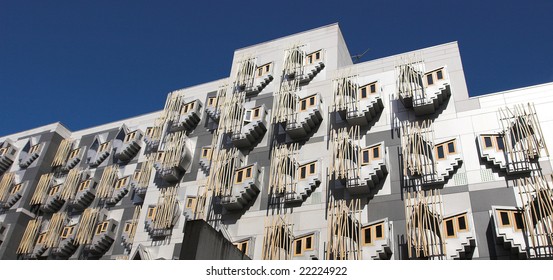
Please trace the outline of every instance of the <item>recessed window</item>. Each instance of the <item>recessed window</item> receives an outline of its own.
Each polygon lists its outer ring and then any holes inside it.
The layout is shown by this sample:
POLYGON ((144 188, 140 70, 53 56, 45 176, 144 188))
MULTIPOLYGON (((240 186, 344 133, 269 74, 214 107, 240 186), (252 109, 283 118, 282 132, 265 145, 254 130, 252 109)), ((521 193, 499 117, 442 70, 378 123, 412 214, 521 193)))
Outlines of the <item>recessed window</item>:
POLYGON ((254 119, 259 118, 260 114, 260 108, 257 108, 253 110, 253 117, 254 119))
POLYGON ((485 149, 489 149, 495 147, 496 150, 499 151, 503 151, 504 149, 504 141, 502 136, 498 135, 493 135, 487 136, 482 136, 482 137, 484 148, 485 149))
POLYGON ((316 162, 313 162, 299 166, 299 179, 301 180, 307 178, 307 176, 309 176, 315 174, 316 170, 316 162))
POLYGON ((141 170, 135 170, 133 174, 133 180, 135 181, 139 181, 141 174, 141 170))
POLYGON ((65 226, 60 237, 63 239, 65 239, 72 235, 74 231, 75 227, 75 225, 71 226, 65 226))
POLYGON ((455 154, 456 152, 455 142, 454 140, 452 141, 446 142, 435 146, 435 156, 438 160, 442 160, 446 158, 447 158, 448 155, 455 154))
POLYGON ((443 74, 442 70, 438 70, 437 72, 436 70, 436 74, 437 80, 439 80, 443 79, 443 74))
POLYGON ((375 160, 379 160, 381 157, 380 149, 380 145, 379 145, 372 147, 363 149, 361 152, 362 160, 361 164, 363 165, 367 165, 368 164, 372 161, 375 160))
POLYGON ((314 249, 314 236, 315 235, 311 234, 294 240, 293 244, 294 252, 294 256, 298 256, 303 255, 306 251, 310 251, 314 249))
POLYGON ((181 107, 181 114, 185 114, 189 112, 193 112, 192 111, 194 108, 194 103, 196 102, 191 102, 186 104, 181 107))
POLYGON ((162 162, 163 161, 165 157, 165 153, 161 151, 160 153, 159 151, 156 158, 158 162, 162 162))
POLYGON ((463 232, 468 231, 468 229, 467 214, 465 213, 460 215, 459 215, 445 219, 444 220, 444 228, 446 235, 446 237, 450 238, 451 237, 457 237, 457 233, 459 232, 463 232))
POLYGON ((252 177, 252 171, 253 167, 252 166, 248 166, 250 167, 240 169, 235 172, 235 183, 242 183, 244 180, 252 177))
POLYGON ((43 244, 46 238, 46 233, 42 233, 38 236, 37 243, 38 244, 43 244))
POLYGON ((512 227, 514 230, 519 231, 523 229, 524 227, 524 217, 522 212, 515 210, 498 210, 497 212, 499 220, 499 223, 500 227, 512 227))
POLYGON ((247 121, 251 121, 251 112, 252 114, 251 110, 247 110, 246 109, 245 114, 244 120, 247 121))
POLYGON ((515 230, 522 230, 524 227, 524 221, 523 216, 521 212, 512 212, 513 214, 515 230))
POLYGON ((427 83, 429 86, 434 84, 433 77, 433 75, 432 74, 428 74, 426 75, 427 81, 427 83))
POLYGON ((267 63, 269 64, 265 64, 258 67, 257 68, 256 72, 258 77, 261 77, 269 73, 271 68, 271 64, 273 63, 267 63))
POLYGON ((242 253, 247 254, 248 252, 249 240, 246 240, 246 241, 235 243, 234 244, 242 253))
POLYGON ((22 188, 22 184, 20 183, 21 184, 17 184, 13 186, 10 192, 10 194, 14 194, 18 193, 21 189, 22 188))
POLYGON ((374 240, 379 240, 384 239, 384 222, 364 227, 362 229, 363 245, 373 245, 374 240))
POLYGON ((76 148, 78 149, 74 149, 70 152, 69 157, 69 159, 75 158, 79 153, 80 152, 80 148, 76 148))
POLYGON ((79 186, 78 191, 82 191, 88 189, 91 183, 91 179, 87 179, 89 180, 86 180, 80 183, 79 186))
POLYGON ((202 148, 202 150, 201 157, 204 158, 210 159, 211 153, 211 149, 210 147, 208 148, 202 148))
POLYGON ((97 225, 96 230, 96 235, 98 235, 102 233, 107 231, 108 226, 109 222, 108 221, 104 221, 106 222, 103 222, 97 225))
POLYGON ((376 93, 376 83, 375 85, 374 83, 370 85, 370 92, 372 93, 376 93))
POLYGON ((98 152, 100 153, 101 152, 107 151, 110 145, 110 142, 108 141, 103 143, 99 146, 98 152))
POLYGON ((210 107, 214 107, 216 103, 217 99, 216 97, 209 97, 207 101, 207 105, 210 107))
POLYGON ((493 145, 491 137, 485 136, 486 137, 482 137, 484 138, 484 142, 485 148, 489 148, 494 146, 493 145))
POLYGON ((56 194, 59 190, 59 185, 57 185, 52 187, 51 187, 48 193, 48 195, 50 195, 51 196, 56 194))
POLYGON ((456 236, 455 233, 454 220, 452 219, 450 219, 445 221, 446 229, 446 236, 448 237, 452 237, 456 236))
POLYGON ((501 211, 499 212, 501 225, 505 226, 509 226, 511 225, 510 216, 509 212, 507 211, 501 211))
POLYGON ((119 189, 125 186, 126 186, 126 185, 128 181, 129 176, 122 178, 116 181, 115 185, 115 189, 119 189))
POLYGON ((128 142, 134 139, 137 133, 137 131, 134 131, 127 133, 125 137, 124 142, 128 142))
POLYGON ((319 50, 314 52, 313 52, 307 55, 306 58, 306 64, 308 65, 313 63, 321 59, 321 50, 319 50))
POLYGON ((28 153, 30 154, 37 153, 39 151, 40 145, 41 144, 37 144, 35 145, 34 145, 30 148, 28 153))
POLYGON ((129 233, 132 232, 133 228, 134 227, 132 222, 126 222, 124 227, 124 231, 125 233, 129 233))
POLYGON ((157 207, 155 206, 149 206, 147 213, 147 218, 152 219, 156 218, 155 217, 157 207))
POLYGON ((188 209, 194 209, 196 208, 197 198, 194 196, 189 196, 188 198, 187 196, 185 207, 188 209))
POLYGON ((498 136, 495 137, 496 145, 496 149, 499 150, 504 150, 504 142, 502 137, 498 136))
POLYGON ((359 87, 359 98, 362 99, 367 98, 369 94, 373 94, 376 93, 376 82, 372 82, 372 83, 359 87))

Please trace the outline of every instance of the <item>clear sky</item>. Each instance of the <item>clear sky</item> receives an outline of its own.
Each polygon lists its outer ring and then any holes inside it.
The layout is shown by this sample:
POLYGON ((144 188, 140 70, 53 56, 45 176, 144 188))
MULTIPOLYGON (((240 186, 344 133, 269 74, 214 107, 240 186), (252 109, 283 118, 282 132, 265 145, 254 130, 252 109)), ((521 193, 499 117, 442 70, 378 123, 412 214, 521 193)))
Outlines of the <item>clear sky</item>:
POLYGON ((553 1, 284 1, 184 1, 100 0, 88 1, 70 0, 50 1, 0 0, 0 136, 60 121, 73 131, 162 109, 167 93, 173 90, 219 79, 229 75, 234 50, 243 47, 329 24, 338 22, 352 55, 371 48, 361 61, 373 59, 458 40, 469 92, 472 96, 553 81, 553 1))

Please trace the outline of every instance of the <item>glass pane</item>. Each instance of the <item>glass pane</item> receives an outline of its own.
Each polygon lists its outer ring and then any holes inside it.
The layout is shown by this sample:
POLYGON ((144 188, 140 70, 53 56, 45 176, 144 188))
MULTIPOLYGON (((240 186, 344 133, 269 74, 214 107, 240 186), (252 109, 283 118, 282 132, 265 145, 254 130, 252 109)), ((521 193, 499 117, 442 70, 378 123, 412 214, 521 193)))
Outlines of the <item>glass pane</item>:
POLYGON ((379 158, 379 152, 380 148, 379 147, 375 147, 374 149, 373 147, 373 158, 375 159, 379 158))
POLYGON ((445 148, 441 145, 437 147, 437 154, 439 159, 441 159, 445 158, 444 149, 445 148))
POLYGON ((368 163, 369 161, 369 152, 368 150, 364 150, 363 153, 363 163, 368 163))
POLYGON ((436 72, 437 76, 437 78, 438 80, 443 79, 443 74, 441 70, 440 70, 436 72))
POLYGON ((250 120, 251 118, 251 112, 249 109, 247 112, 246 110, 245 119, 246 120, 250 120))
POLYGON ((305 249, 311 249, 312 247, 312 237, 310 236, 305 239, 306 243, 305 247, 307 248, 305 249))
POLYGON ((361 90, 361 98, 366 98, 367 96, 367 88, 365 87, 364 86, 361 90))
POLYGON ((302 240, 300 239, 301 240, 296 240, 295 253, 296 254, 301 254, 302 252, 302 240))
POLYGON ((364 242, 365 244, 369 244, 372 243, 371 229, 370 227, 365 229, 364 230, 364 242))
POLYGON ((451 142, 447 144, 448 146, 448 153, 455 153, 455 146, 454 142, 451 142))
POLYGON ((432 85, 433 83, 433 79, 432 74, 430 74, 426 76, 427 78, 427 83, 428 85, 432 85))
POLYGON ((508 212, 502 211, 501 213, 500 211, 500 216, 501 224, 504 225, 510 225, 509 216, 508 212))
POLYGON ((375 93, 376 91, 376 86, 377 85, 374 84, 370 85, 370 87, 371 93, 375 93))
POLYGON ((315 172, 315 165, 316 164, 312 163, 309 168, 310 168, 309 172, 311 173, 309 174, 314 174, 315 172))
POLYGON ((242 179, 243 175, 243 171, 240 171, 237 173, 237 177, 236 182, 242 182, 243 178, 242 179))
POLYGON ((491 137, 484 137, 484 143, 486 148, 492 147, 493 145, 491 139, 491 137))
POLYGON ((515 223, 516 230, 517 229, 522 229, 524 226, 522 213, 514 213, 515 223))
POLYGON ((383 226, 381 225, 377 225, 375 229, 376 238, 382 238, 383 236, 383 226))
POLYGON ((306 100, 302 100, 301 103, 301 110, 305 110, 307 106, 306 100))
POLYGON ((496 137, 497 149, 500 150, 504 150, 504 145, 503 138, 501 137, 496 137))
POLYGON ((467 229, 467 225, 465 216, 462 216, 458 217, 458 224, 459 230, 465 230, 467 229))
POLYGON ((302 179, 306 178, 306 167, 304 166, 300 168, 300 179, 302 179))
POLYGON ((246 177, 251 177, 251 173, 252 169, 251 167, 249 168, 247 168, 246 171, 246 177))
POLYGON ((447 236, 454 236, 455 234, 454 226, 453 223, 453 219, 452 221, 451 219, 446 221, 446 232, 447 236))

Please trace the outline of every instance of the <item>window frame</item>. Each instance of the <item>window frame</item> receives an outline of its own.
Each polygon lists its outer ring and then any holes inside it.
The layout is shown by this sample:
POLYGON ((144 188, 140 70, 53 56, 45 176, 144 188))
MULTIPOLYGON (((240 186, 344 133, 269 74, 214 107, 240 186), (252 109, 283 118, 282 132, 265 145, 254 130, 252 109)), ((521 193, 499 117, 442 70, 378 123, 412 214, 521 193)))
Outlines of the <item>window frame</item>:
POLYGON ((312 175, 317 173, 317 161, 312 161, 298 166, 298 176, 299 180, 304 180, 311 176, 312 175), (314 170, 312 173, 311 170, 311 166, 314 166, 314 170), (304 171, 304 176, 302 176, 302 168, 304 171))
POLYGON ((60 186, 61 185, 55 185, 51 187, 50 187, 48 191, 48 195, 51 196, 52 196, 59 192, 60 186))
POLYGON ((207 106, 210 107, 215 107, 217 103, 217 97, 208 97, 207 102, 207 106))
POLYGON ((315 239, 315 234, 313 233, 294 239, 292 246, 293 252, 293 256, 300 256, 304 255, 307 251, 313 251, 315 246, 314 247, 315 239), (307 239, 311 239, 311 247, 307 248, 307 239), (298 254, 297 249, 298 244, 297 246, 298 241, 300 244, 300 248, 299 246, 300 251, 298 254))
POLYGON ((362 226, 361 233, 362 241, 361 245, 364 246, 369 245, 367 246, 375 245, 376 241, 385 239, 386 234, 385 233, 385 223, 384 221, 373 224, 363 227, 362 226), (377 232, 376 227, 381 227, 382 236, 381 237, 377 237, 377 232), (369 238, 370 238, 369 242, 367 242, 366 237, 366 231, 369 231, 369 238))
POLYGON ((44 233, 40 233, 37 238, 37 242, 36 243, 37 245, 44 244, 46 238, 47 232, 42 232, 44 233))
POLYGON ((313 64, 318 61, 322 59, 322 54, 321 56, 322 49, 320 49, 318 50, 307 54, 305 58, 305 65, 309 65, 313 64), (318 59, 317 57, 318 55, 318 59))
POLYGON ((146 214, 147 219, 151 219, 153 220, 155 218, 157 210, 157 206, 149 206, 147 210, 147 216, 146 214))
POLYGON ((134 139, 137 133, 137 130, 133 130, 135 131, 132 131, 126 134, 124 139, 124 143, 127 143, 134 139))
POLYGON ((91 182, 91 178, 84 180, 79 183, 78 192, 86 190, 90 188, 91 182))
POLYGON ((119 178, 115 183, 114 189, 116 190, 119 189, 128 184, 129 178, 131 176, 124 176, 126 177, 119 178))
POLYGON ((75 227, 75 225, 71 225, 73 226, 66 226, 64 227, 60 236, 63 239, 65 239, 72 235, 74 231, 75 227))
POLYGON ((377 86, 378 81, 374 81, 374 82, 369 83, 359 87, 358 92, 359 99, 367 99, 370 95, 375 94, 377 93, 377 89, 376 84, 377 86), (363 90, 365 90, 365 95, 363 98, 363 90), (374 86, 374 90, 373 92, 373 88, 374 86))
POLYGON ((207 158, 208 160, 211 159, 211 155, 212 149, 211 147, 203 147, 201 151, 201 158, 207 158))
POLYGON ((41 143, 37 143, 39 144, 32 145, 29 149, 28 155, 29 154, 38 153, 41 145, 41 143))
POLYGON ((496 209, 496 211, 498 219, 498 223, 499 227, 504 228, 510 227, 511 228, 515 231, 522 231, 525 227, 525 220, 524 213, 520 211, 516 210, 504 209, 496 209), (515 215, 517 214, 521 215, 522 221, 522 227, 519 228, 517 224, 515 215), (501 213, 507 213, 507 217, 509 222, 509 224, 504 224, 501 215, 501 213))
POLYGON ((133 222, 129 221, 126 221, 124 227, 123 232, 126 233, 131 233, 134 227, 134 226, 133 222))
POLYGON ((249 240, 250 239, 238 242, 232 244, 237 247, 239 251, 241 251, 243 254, 248 255, 249 245, 249 240), (245 245, 245 249, 244 247, 245 245))
POLYGON ((382 159, 381 144, 380 144, 361 149, 361 156, 360 154, 361 161, 361 165, 369 165, 373 161, 382 159), (380 156, 376 157, 374 155, 374 150, 378 150, 378 155, 380 156), (365 153, 368 153, 367 160, 365 160, 365 153))
POLYGON ((317 105, 317 94, 312 94, 314 95, 310 95, 299 100, 300 107, 298 111, 300 112, 307 111, 309 108, 314 107, 317 105))
POLYGON ((253 176, 253 166, 251 165, 249 166, 243 167, 239 169, 236 170, 234 174, 235 176, 235 184, 239 184, 242 183, 248 179, 252 178, 253 176), (242 177, 240 181, 238 180, 239 178, 238 174, 241 173, 242 173, 242 177), (247 174, 249 170, 250 175, 248 177, 247 174))
POLYGON ((196 208, 197 202, 197 197, 195 196, 187 196, 186 200, 185 209, 190 209, 194 210, 196 208), (188 204, 192 203, 191 204, 191 205, 188 204))
POLYGON ((436 160, 446 160, 450 154, 451 155, 458 154, 457 150, 456 139, 452 139, 454 140, 449 140, 436 145, 435 144, 434 151, 434 155, 436 160), (443 153, 444 157, 443 158, 439 157, 439 153, 438 151, 440 147, 443 149, 443 153), (449 144, 450 144, 453 143, 454 151, 452 152, 449 151, 449 144))
POLYGON ((76 157, 77 157, 80 152, 81 148, 75 148, 77 149, 73 149, 71 150, 68 158, 71 159, 75 158, 76 157))
POLYGON ((268 62, 270 63, 266 63, 260 66, 256 67, 256 77, 262 77, 270 73, 270 71, 272 67, 272 62, 268 62))
POLYGON ((107 231, 107 228, 109 224, 109 221, 105 221, 101 223, 100 223, 97 225, 95 235, 99 235, 107 231))
POLYGON ((481 144, 482 149, 487 150, 494 148, 496 152, 503 152, 505 148, 505 142, 502 136, 500 135, 495 135, 491 134, 489 135, 481 135, 481 139, 482 145, 481 144), (491 144, 491 146, 486 146, 486 138, 490 138, 491 144), (502 141, 503 148, 499 148, 499 144, 498 140, 501 139, 501 143, 502 141))

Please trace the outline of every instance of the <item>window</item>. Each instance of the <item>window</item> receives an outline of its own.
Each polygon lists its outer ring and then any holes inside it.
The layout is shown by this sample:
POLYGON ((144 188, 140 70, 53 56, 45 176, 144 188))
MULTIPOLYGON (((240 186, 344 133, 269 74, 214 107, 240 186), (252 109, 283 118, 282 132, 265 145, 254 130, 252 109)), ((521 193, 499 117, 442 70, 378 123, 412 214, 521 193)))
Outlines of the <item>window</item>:
POLYGON ((359 88, 359 98, 362 99, 367 98, 368 96, 368 94, 372 94, 376 93, 376 82, 372 82, 372 83, 364 85, 359 88))
POLYGON ((321 50, 319 50, 314 52, 313 52, 307 55, 306 58, 306 65, 312 64, 313 63, 321 59, 321 50))
POLYGON ((436 70, 436 74, 437 80, 442 80, 443 78, 443 74, 442 70, 438 70, 437 72, 436 70))
POLYGON ((50 196, 55 195, 58 191, 59 189, 59 185, 58 185, 51 187, 49 190, 48 195, 50 196))
POLYGON ((103 152, 107 150, 108 150, 110 143, 111 142, 107 141, 103 143, 99 146, 98 152, 103 152))
POLYGON ((131 132, 130 132, 126 134, 124 141, 126 143, 134 139, 136 135, 137 132, 135 131, 131 132))
POLYGON ((21 190, 22 186, 21 182, 20 184, 17 184, 13 186, 10 192, 11 194, 15 194, 21 190))
POLYGON ((316 97, 314 94, 313 96, 307 97, 300 100, 300 111, 304 111, 308 109, 310 107, 314 106, 316 103, 316 97))
POLYGON ((260 108, 257 108, 253 109, 253 119, 259 118, 260 114, 260 108))
POLYGON ((181 114, 185 114, 192 111, 194 108, 194 103, 196 102, 191 102, 186 104, 181 107, 181 114))
POLYGON ((497 212, 499 220, 499 223, 500 227, 511 227, 513 228, 517 231, 521 231, 524 227, 524 217, 522 212, 514 210, 498 210, 497 212))
POLYGON ((211 153, 211 149, 210 147, 208 148, 202 148, 201 158, 205 158, 210 159, 211 153))
POLYGON ((252 177, 252 166, 249 167, 240 169, 235 172, 235 183, 242 183, 244 180, 252 177))
POLYGON ((427 85, 429 85, 429 86, 434 84, 433 80, 433 76, 432 74, 428 74, 426 75, 427 81, 427 85))
POLYGON ((107 228, 109 223, 110 222, 106 221, 104 222, 103 222, 97 225, 96 230, 96 235, 98 235, 102 233, 107 231, 107 228))
POLYGON ((76 158, 74 157, 78 156, 79 152, 80 152, 80 148, 76 148, 78 149, 74 149, 70 152, 69 157, 69 159, 76 158))
POLYGON ((133 180, 135 181, 139 181, 141 174, 141 170, 135 170, 133 174, 133 180))
POLYGON ((362 228, 363 244, 364 245, 373 245, 374 240, 379 240, 384 239, 384 222, 383 222, 376 224, 372 225, 362 228))
POLYGON ((261 66, 257 67, 256 72, 258 77, 261 77, 269 73, 271 68, 271 64, 273 63, 268 63, 261 66))
POLYGON ((305 164, 299 167, 299 179, 301 180, 306 178, 311 175, 315 174, 316 170, 316 162, 310 162, 312 163, 305 164))
POLYGON ((119 189, 127 185, 128 180, 129 176, 122 178, 116 181, 115 185, 115 189, 119 189))
POLYGON ((454 140, 442 143, 435 146, 435 157, 439 160, 445 159, 448 155, 455 154, 456 152, 455 140, 454 140))
POLYGON ((240 242, 234 244, 242 253, 247 254, 248 252, 249 240, 248 240, 240 242))
POLYGON ((215 106, 217 102, 217 98, 215 97, 209 97, 207 101, 207 106, 212 107, 214 107, 215 106))
POLYGON ((361 152, 362 154, 361 156, 362 160, 361 164, 363 165, 367 165, 368 164, 372 161, 374 160, 378 160, 381 158, 380 154, 380 145, 379 145, 372 147, 363 149, 361 152))
POLYGON ((146 135, 150 137, 153 137, 156 131, 156 127, 147 127, 146 131, 146 135))
POLYGON ((39 151, 40 145, 41 144, 35 144, 37 145, 33 145, 30 149, 28 153, 30 154, 37 153, 39 151))
POLYGON ((188 209, 195 209, 196 207, 197 202, 197 198, 194 196, 189 196, 186 201, 185 207, 188 209))
POLYGON ((251 115, 252 111, 250 110, 246 110, 245 113, 244 121, 251 121, 251 115))
POLYGON ((3 155, 7 152, 8 148, 0 148, 0 155, 3 155))
POLYGON ((82 191, 88 189, 91 183, 91 179, 87 179, 89 180, 86 180, 80 183, 78 190, 78 191, 82 191))
POLYGON ((158 152, 157 157, 157 161, 160 162, 164 160, 165 154, 164 152, 158 152))
POLYGON ((468 231, 468 225, 467 214, 465 213, 460 215, 459 215, 445 219, 444 220, 444 229, 447 238, 453 238, 457 237, 457 233, 459 232, 463 232, 468 231))
POLYGON ((46 236, 46 233, 42 233, 38 236, 37 243, 38 244, 43 244, 45 240, 46 236))
POLYGON ((314 234, 310 234, 310 235, 305 236, 294 240, 293 246, 294 250, 294 256, 299 256, 303 254, 307 251, 310 251, 314 249, 314 234))
POLYGON ((502 136, 500 135, 484 135, 486 136, 482 136, 483 145, 484 145, 483 149, 490 149, 495 147, 496 151, 503 151, 504 149, 504 141, 502 136))
POLYGON ((72 235, 74 231, 75 227, 75 225, 71 226, 65 226, 62 232, 61 237, 63 239, 65 239, 72 235))
POLYGON ((126 222, 124 228, 124 232, 127 233, 131 233, 134 227, 133 223, 131 222, 126 222))
POLYGON ((147 218, 153 219, 155 218, 156 210, 156 206, 149 206, 147 213, 147 218))

